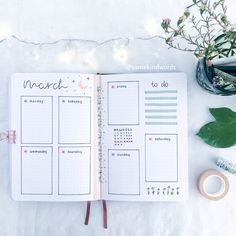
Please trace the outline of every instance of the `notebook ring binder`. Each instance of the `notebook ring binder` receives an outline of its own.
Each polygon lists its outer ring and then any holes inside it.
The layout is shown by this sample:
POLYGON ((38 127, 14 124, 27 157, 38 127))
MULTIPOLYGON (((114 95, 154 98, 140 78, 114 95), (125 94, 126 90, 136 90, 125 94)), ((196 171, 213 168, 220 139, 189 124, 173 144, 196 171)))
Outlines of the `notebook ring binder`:
POLYGON ((99 179, 101 183, 104 182, 105 182, 104 169, 105 167, 106 169, 104 162, 104 155, 102 147, 104 143, 103 140, 103 129, 102 125, 103 117, 103 108, 102 104, 103 96, 104 96, 102 88, 99 86, 97 89, 97 98, 98 116, 98 141, 99 151, 98 149, 99 155, 99 179))
POLYGON ((7 143, 14 144, 16 143, 16 131, 14 130, 8 130, 10 131, 1 132, 0 135, 0 141, 8 140, 7 141, 9 142, 7 143))

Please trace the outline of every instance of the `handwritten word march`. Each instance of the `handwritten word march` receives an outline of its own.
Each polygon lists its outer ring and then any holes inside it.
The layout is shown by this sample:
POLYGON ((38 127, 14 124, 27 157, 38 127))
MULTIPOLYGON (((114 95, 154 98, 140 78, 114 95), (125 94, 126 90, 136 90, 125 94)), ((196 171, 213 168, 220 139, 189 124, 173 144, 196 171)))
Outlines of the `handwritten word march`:
POLYGON ((30 80, 24 80, 23 83, 23 88, 26 89, 28 88, 31 89, 37 88, 43 90, 49 89, 58 90, 64 89, 68 88, 68 86, 62 85, 62 79, 59 79, 58 82, 43 82, 45 83, 39 82, 40 83, 33 82, 30 80))

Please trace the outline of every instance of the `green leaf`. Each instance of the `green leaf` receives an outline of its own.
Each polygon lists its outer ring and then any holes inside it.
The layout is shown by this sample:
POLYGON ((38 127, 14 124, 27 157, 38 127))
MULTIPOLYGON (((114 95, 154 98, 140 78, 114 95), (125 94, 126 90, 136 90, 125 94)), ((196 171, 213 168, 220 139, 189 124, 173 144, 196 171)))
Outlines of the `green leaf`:
POLYGON ((227 17, 228 16, 224 15, 221 17, 221 21, 225 24, 227 23, 227 17))
POLYGON ((170 37, 166 38, 165 40, 167 44, 171 42, 172 40, 172 38, 170 37))
POLYGON ((165 30, 168 28, 166 24, 162 22, 161 25, 161 27, 165 30))
POLYGON ((197 134, 200 138, 201 137, 203 141, 210 145, 214 147, 223 148, 232 147, 230 146, 236 145, 236 112, 235 112, 230 109, 226 107, 221 107, 223 108, 210 108, 209 110, 212 115, 216 120, 205 125, 201 128, 197 134))
POLYGON ((202 15, 204 13, 205 9, 200 9, 200 14, 202 15))
POLYGON ((236 125, 236 112, 232 111, 232 110, 226 107, 221 107, 223 108, 210 108, 209 110, 212 115, 216 120, 216 121, 224 123, 231 124, 235 123, 236 125))
POLYGON ((177 26, 178 26, 183 23, 183 19, 184 18, 180 17, 177 22, 177 26))
POLYGON ((180 33, 177 31, 175 31, 173 37, 175 37, 179 35, 180 33))
POLYGON ((236 144, 236 123, 230 125, 227 123, 222 123, 215 121, 207 124, 202 127, 197 134, 200 137, 209 145, 218 148, 225 148, 230 147, 236 144))
POLYGON ((184 15, 188 18, 190 15, 190 13, 187 9, 184 13, 184 15))

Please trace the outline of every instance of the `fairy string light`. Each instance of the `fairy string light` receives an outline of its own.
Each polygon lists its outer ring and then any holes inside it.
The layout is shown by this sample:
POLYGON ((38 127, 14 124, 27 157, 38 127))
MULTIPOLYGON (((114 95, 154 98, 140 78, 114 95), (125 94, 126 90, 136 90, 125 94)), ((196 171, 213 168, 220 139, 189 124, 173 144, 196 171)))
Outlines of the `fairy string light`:
POLYGON ((15 35, 11 35, 10 37, 6 38, 0 40, 0 43, 4 43, 3 42, 12 38, 21 43, 24 44, 42 47, 48 45, 54 45, 58 44, 62 42, 69 43, 73 42, 88 43, 94 44, 95 46, 100 47, 104 45, 118 41, 124 40, 127 41, 126 46, 128 46, 130 42, 130 41, 137 40, 147 41, 159 38, 163 38, 161 36, 157 35, 152 36, 148 37, 121 37, 113 38, 103 41, 100 42, 95 40, 91 40, 78 38, 65 38, 52 41, 44 42, 29 41, 27 40, 22 39, 15 35))
POLYGON ((45 46, 53 46, 62 43, 64 43, 66 46, 65 50, 59 53, 57 56, 58 61, 62 63, 70 64, 73 60, 75 53, 70 47, 69 45, 76 43, 89 44, 93 46, 92 50, 89 51, 87 56, 85 57, 87 61, 92 57, 99 48, 109 44, 113 44, 113 58, 121 63, 125 63, 128 58, 128 53, 127 49, 131 41, 137 40, 144 41, 149 41, 163 37, 157 34, 157 23, 155 23, 153 19, 146 22, 145 29, 150 36, 146 37, 116 37, 107 39, 103 41, 92 40, 88 39, 76 38, 64 38, 48 41, 42 41, 44 42, 37 41, 33 41, 24 39, 12 33, 10 26, 6 24, 0 24, 0 45, 7 41, 14 40, 22 44, 26 45, 30 45, 36 47, 33 51, 33 60, 35 61, 39 60, 40 56, 39 51, 41 49, 45 46), (120 45, 116 45, 120 43, 120 45))

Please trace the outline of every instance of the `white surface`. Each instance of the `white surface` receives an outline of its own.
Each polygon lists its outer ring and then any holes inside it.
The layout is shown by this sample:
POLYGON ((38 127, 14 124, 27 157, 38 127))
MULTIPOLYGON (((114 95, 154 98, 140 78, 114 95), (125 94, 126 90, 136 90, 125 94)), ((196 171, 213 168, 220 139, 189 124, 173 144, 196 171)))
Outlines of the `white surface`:
MULTIPOLYGON (((208 108, 226 106, 236 109, 235 97, 218 97, 207 93, 198 86, 195 80, 195 71, 196 61, 192 55, 167 49, 159 40, 148 41, 131 41, 129 48, 129 57, 126 66, 112 59, 112 45, 104 46, 96 52, 97 68, 91 68, 79 60, 71 65, 58 64, 54 55, 64 49, 63 44, 42 49, 43 58, 36 62, 32 61, 31 46, 27 46, 14 42, 6 42, 0 46, 0 130, 6 130, 8 126, 8 92, 7 87, 10 76, 13 72, 53 72, 57 71, 104 72, 128 72, 128 65, 134 66, 139 65, 149 66, 166 65, 175 65, 178 70, 182 70, 188 74, 189 108, 189 165, 190 197, 188 201, 183 203, 150 203, 108 202, 109 230, 102 229, 102 210, 100 201, 92 204, 91 218, 89 226, 83 226, 85 212, 85 203, 20 203, 12 201, 10 197, 10 165, 8 155, 8 146, 4 143, 0 143, 0 235, 9 236, 21 235, 26 236, 40 236, 55 235, 59 236, 90 235, 158 235, 165 236, 174 235, 209 236, 236 235, 236 206, 235 202, 236 190, 236 178, 232 175, 227 175, 230 180, 231 188, 227 197, 219 202, 210 202, 201 197, 196 188, 197 178, 202 171, 209 168, 214 168, 213 159, 218 156, 222 156, 236 162, 235 157, 236 147, 227 149, 215 149, 204 144, 195 134, 204 123, 212 119, 208 112, 208 108)), ((10 0, 0 0, 0 21, 9 22, 13 27, 14 33, 29 40, 51 40, 50 35, 59 38, 77 37, 102 40, 116 36, 146 36, 143 25, 147 19, 154 18, 160 20, 167 16, 173 17, 179 14, 188 1, 161 0, 135 1, 114 1, 104 0, 100 1, 54 0, 50 1, 10 0)), ((78 44, 79 51, 77 55, 82 56, 92 45, 78 44)), ((234 20, 235 4, 233 0, 227 1, 234 20)))

